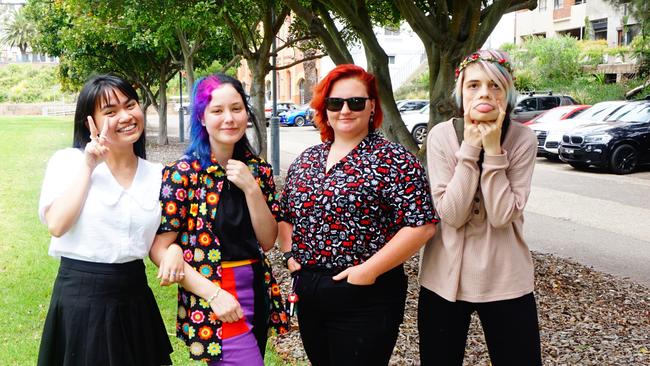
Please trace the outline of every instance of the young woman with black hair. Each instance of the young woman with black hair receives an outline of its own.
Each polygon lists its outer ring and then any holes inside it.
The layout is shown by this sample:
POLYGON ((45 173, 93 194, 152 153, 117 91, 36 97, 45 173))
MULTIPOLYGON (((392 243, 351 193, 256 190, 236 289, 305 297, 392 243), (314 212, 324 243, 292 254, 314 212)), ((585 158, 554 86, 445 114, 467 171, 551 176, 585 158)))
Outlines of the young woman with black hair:
POLYGON ((73 147, 57 151, 49 161, 42 188, 39 205, 39 216, 52 236, 48 254, 61 259, 41 342, 37 365, 171 365, 170 355, 172 349, 157 304, 147 282, 143 260, 148 254, 160 221, 161 210, 158 199, 162 166, 145 160, 145 125, 137 94, 129 83, 117 76, 101 75, 90 79, 81 90, 75 111, 73 147))

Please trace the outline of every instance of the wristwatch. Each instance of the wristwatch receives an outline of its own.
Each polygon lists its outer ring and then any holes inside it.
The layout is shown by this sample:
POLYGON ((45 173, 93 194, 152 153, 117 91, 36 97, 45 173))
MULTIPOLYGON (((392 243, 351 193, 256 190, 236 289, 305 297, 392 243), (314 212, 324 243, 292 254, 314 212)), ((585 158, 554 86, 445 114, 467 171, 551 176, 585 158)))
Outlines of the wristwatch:
POLYGON ((284 268, 288 268, 288 260, 293 257, 293 255, 291 251, 287 251, 289 252, 285 252, 282 254, 283 258, 283 265, 286 267, 284 268))

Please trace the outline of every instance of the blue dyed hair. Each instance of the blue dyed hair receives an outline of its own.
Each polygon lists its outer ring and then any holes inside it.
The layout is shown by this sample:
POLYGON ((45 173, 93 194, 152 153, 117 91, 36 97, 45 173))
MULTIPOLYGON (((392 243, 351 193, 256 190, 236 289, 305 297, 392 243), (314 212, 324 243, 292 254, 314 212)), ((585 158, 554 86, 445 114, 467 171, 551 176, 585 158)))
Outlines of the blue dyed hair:
MULTIPOLYGON (((202 123, 205 110, 211 101, 213 91, 218 88, 226 84, 230 84, 238 93, 241 97, 248 116, 248 121, 255 124, 256 118, 249 103, 249 99, 244 90, 243 86, 240 81, 224 74, 220 73, 201 78, 196 81, 193 88, 191 100, 190 135, 190 142, 185 154, 191 156, 196 155, 203 169, 211 165, 211 150, 209 136, 205 126, 202 123)), ((235 145, 233 153, 233 159, 240 160, 244 160, 247 153, 253 153, 253 151, 245 134, 235 145)))

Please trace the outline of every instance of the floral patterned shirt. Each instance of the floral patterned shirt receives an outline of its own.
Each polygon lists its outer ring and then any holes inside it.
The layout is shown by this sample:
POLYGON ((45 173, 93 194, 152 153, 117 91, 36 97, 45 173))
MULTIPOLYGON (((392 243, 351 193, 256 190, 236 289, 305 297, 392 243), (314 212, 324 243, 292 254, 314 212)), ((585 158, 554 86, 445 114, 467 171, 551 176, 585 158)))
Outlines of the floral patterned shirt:
MULTIPOLYGON (((163 168, 160 196, 162 211, 162 218, 158 232, 178 232, 177 242, 183 250, 185 261, 207 278, 216 283, 221 282, 221 255, 219 239, 213 230, 220 194, 226 178, 225 170, 213 159, 213 164, 202 170, 197 157, 184 156, 177 161, 168 164, 163 168)), ((221 323, 217 318, 207 301, 179 286, 177 320, 176 328, 177 336, 189 346, 191 358, 204 361, 215 361, 221 359, 221 323)), ((273 277, 269 262, 260 250, 263 259, 265 284, 269 299, 269 324, 280 334, 285 333, 288 327, 279 287, 273 277)), ((279 209, 272 172, 270 165, 261 159, 251 154, 247 154, 245 162, 256 178, 272 214, 277 217, 279 209)))
POLYGON ((295 259, 304 266, 332 268, 345 268, 362 263, 382 248, 402 227, 409 226, 413 227, 438 222, 433 207, 425 171, 414 155, 398 144, 390 142, 374 131, 366 137, 347 155, 326 172, 327 157, 332 143, 326 142, 307 149, 293 162, 289 169, 281 201, 283 220, 293 224, 292 251, 295 259))

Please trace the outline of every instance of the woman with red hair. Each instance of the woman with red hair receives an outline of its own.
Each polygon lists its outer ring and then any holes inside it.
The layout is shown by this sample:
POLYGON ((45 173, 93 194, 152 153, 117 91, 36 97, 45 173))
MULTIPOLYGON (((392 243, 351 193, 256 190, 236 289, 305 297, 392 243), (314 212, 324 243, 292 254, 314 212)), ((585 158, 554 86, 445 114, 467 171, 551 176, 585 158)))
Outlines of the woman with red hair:
POLYGON ((295 292, 298 296, 298 319, 304 347, 312 365, 385 365, 389 362, 403 316, 408 282, 402 264, 434 234, 436 220, 424 169, 413 155, 400 145, 386 140, 376 131, 381 125, 382 117, 375 77, 360 67, 353 65, 340 65, 331 71, 315 88, 312 103, 323 143, 307 149, 295 160, 289 169, 281 201, 282 221, 279 226, 279 241, 288 267, 294 277, 295 292))

